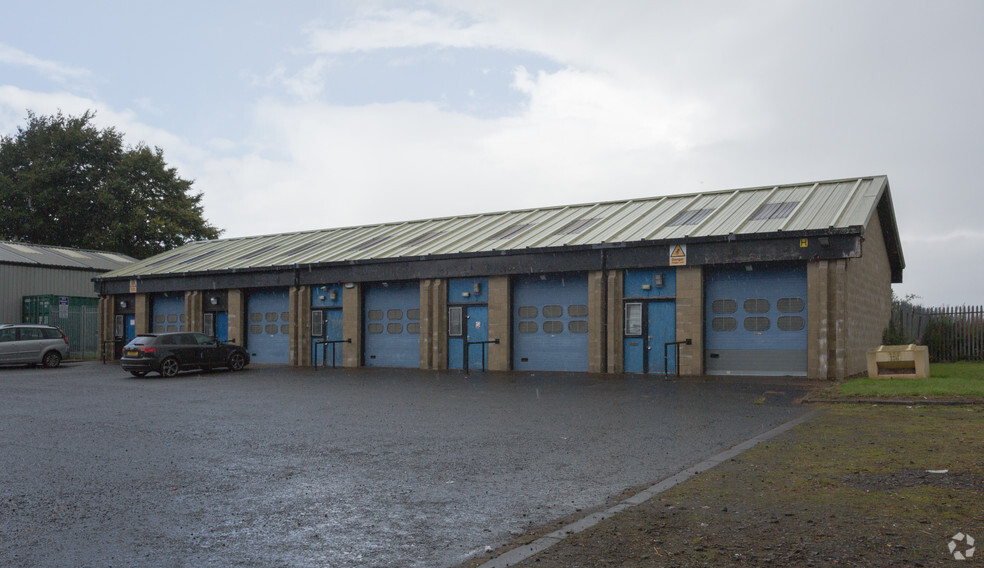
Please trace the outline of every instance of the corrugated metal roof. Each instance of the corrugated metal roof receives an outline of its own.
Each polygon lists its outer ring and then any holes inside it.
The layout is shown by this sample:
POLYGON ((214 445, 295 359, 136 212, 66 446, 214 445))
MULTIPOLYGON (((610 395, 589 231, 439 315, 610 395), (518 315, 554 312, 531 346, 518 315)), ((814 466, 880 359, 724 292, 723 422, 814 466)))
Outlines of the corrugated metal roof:
POLYGON ((10 263, 79 269, 106 271, 116 270, 135 263, 137 259, 117 253, 77 249, 72 248, 40 245, 16 242, 0 241, 0 263, 10 263))
POLYGON ((225 239, 192 243, 108 273, 105 278, 216 271, 425 256, 646 241, 655 241, 785 231, 791 232, 867 226, 888 183, 886 176, 868 177, 585 204, 501 212, 261 236, 225 239))

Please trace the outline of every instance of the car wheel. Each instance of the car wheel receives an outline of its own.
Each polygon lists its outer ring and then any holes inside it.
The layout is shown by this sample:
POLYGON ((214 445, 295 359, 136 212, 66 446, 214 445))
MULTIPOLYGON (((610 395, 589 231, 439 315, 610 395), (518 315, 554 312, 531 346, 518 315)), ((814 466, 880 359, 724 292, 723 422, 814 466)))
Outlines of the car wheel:
POLYGON ((159 371, 162 377, 173 377, 180 371, 180 363, 174 357, 168 357, 161 362, 159 369, 159 371))
POLYGON ((58 367, 62 359, 61 355, 56 351, 50 351, 44 355, 42 361, 43 366, 47 368, 53 368, 58 367))
POLYGON ((135 377, 143 377, 148 373, 145 371, 130 371, 131 374, 135 377))
POLYGON ((245 365, 245 358, 243 354, 238 352, 233 352, 229 357, 228 366, 231 371, 238 371, 242 369, 245 365))

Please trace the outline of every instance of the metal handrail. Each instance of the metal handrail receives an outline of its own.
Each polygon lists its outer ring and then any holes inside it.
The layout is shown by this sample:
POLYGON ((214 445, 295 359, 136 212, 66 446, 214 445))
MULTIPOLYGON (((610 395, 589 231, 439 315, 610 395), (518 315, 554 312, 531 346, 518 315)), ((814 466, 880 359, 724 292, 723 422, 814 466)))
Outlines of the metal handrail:
POLYGON ((469 346, 473 344, 483 344, 482 353, 482 372, 486 372, 486 360, 487 344, 499 344, 500 340, 497 338, 492 340, 472 341, 464 340, 464 358, 463 358, 465 374, 467 375, 469 371, 469 346))
POLYGON ((673 342, 664 343, 664 376, 668 376, 668 346, 673 345, 675 346, 675 358, 676 366, 675 364, 676 376, 680 377, 679 364, 679 358, 680 346, 681 344, 690 345, 692 344, 692 338, 687 338, 686 340, 673 342))
MULTIPOLYGON (((339 343, 350 343, 352 342, 351 338, 341 340, 319 340, 315 341, 315 345, 322 345, 322 361, 325 362, 327 358, 327 347, 329 344, 333 345, 339 343)), ((335 350, 333 347, 332 352, 332 369, 336 368, 336 357, 335 350)), ((318 366, 316 352, 315 350, 314 367, 316 370, 318 366)))

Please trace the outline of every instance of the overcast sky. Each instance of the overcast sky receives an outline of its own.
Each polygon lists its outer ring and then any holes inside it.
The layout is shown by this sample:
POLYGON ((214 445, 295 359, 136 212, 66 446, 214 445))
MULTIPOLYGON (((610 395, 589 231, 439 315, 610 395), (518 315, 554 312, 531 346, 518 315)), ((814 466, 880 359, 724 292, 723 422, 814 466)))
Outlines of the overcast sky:
POLYGON ((981 304, 984 252, 981 140, 984 118, 984 1, 655 1, 497 0, 485 2, 172 1, 37 1, 5 4, 0 25, 0 133, 11 134, 26 123, 27 108, 39 114, 97 112, 97 124, 123 130, 128 142, 162 147, 166 161, 203 193, 206 217, 230 237, 531 207, 885 174, 889 177, 907 265, 898 293, 919 295, 923 304, 981 304))

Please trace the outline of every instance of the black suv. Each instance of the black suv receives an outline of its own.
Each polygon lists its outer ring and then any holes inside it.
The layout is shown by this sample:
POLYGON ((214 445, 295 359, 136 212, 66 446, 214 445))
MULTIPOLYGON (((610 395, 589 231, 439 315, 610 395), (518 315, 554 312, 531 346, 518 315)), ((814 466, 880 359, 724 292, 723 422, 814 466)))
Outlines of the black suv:
POLYGON ((249 354, 243 347, 218 342, 213 338, 201 333, 189 332, 178 332, 174 333, 144 334, 138 336, 125 346, 123 356, 121 360, 122 368, 137 377, 141 377, 152 371, 158 372, 162 377, 171 377, 177 374, 180 370, 193 368, 209 370, 213 368, 224 367, 232 371, 240 370, 249 363, 249 354))

